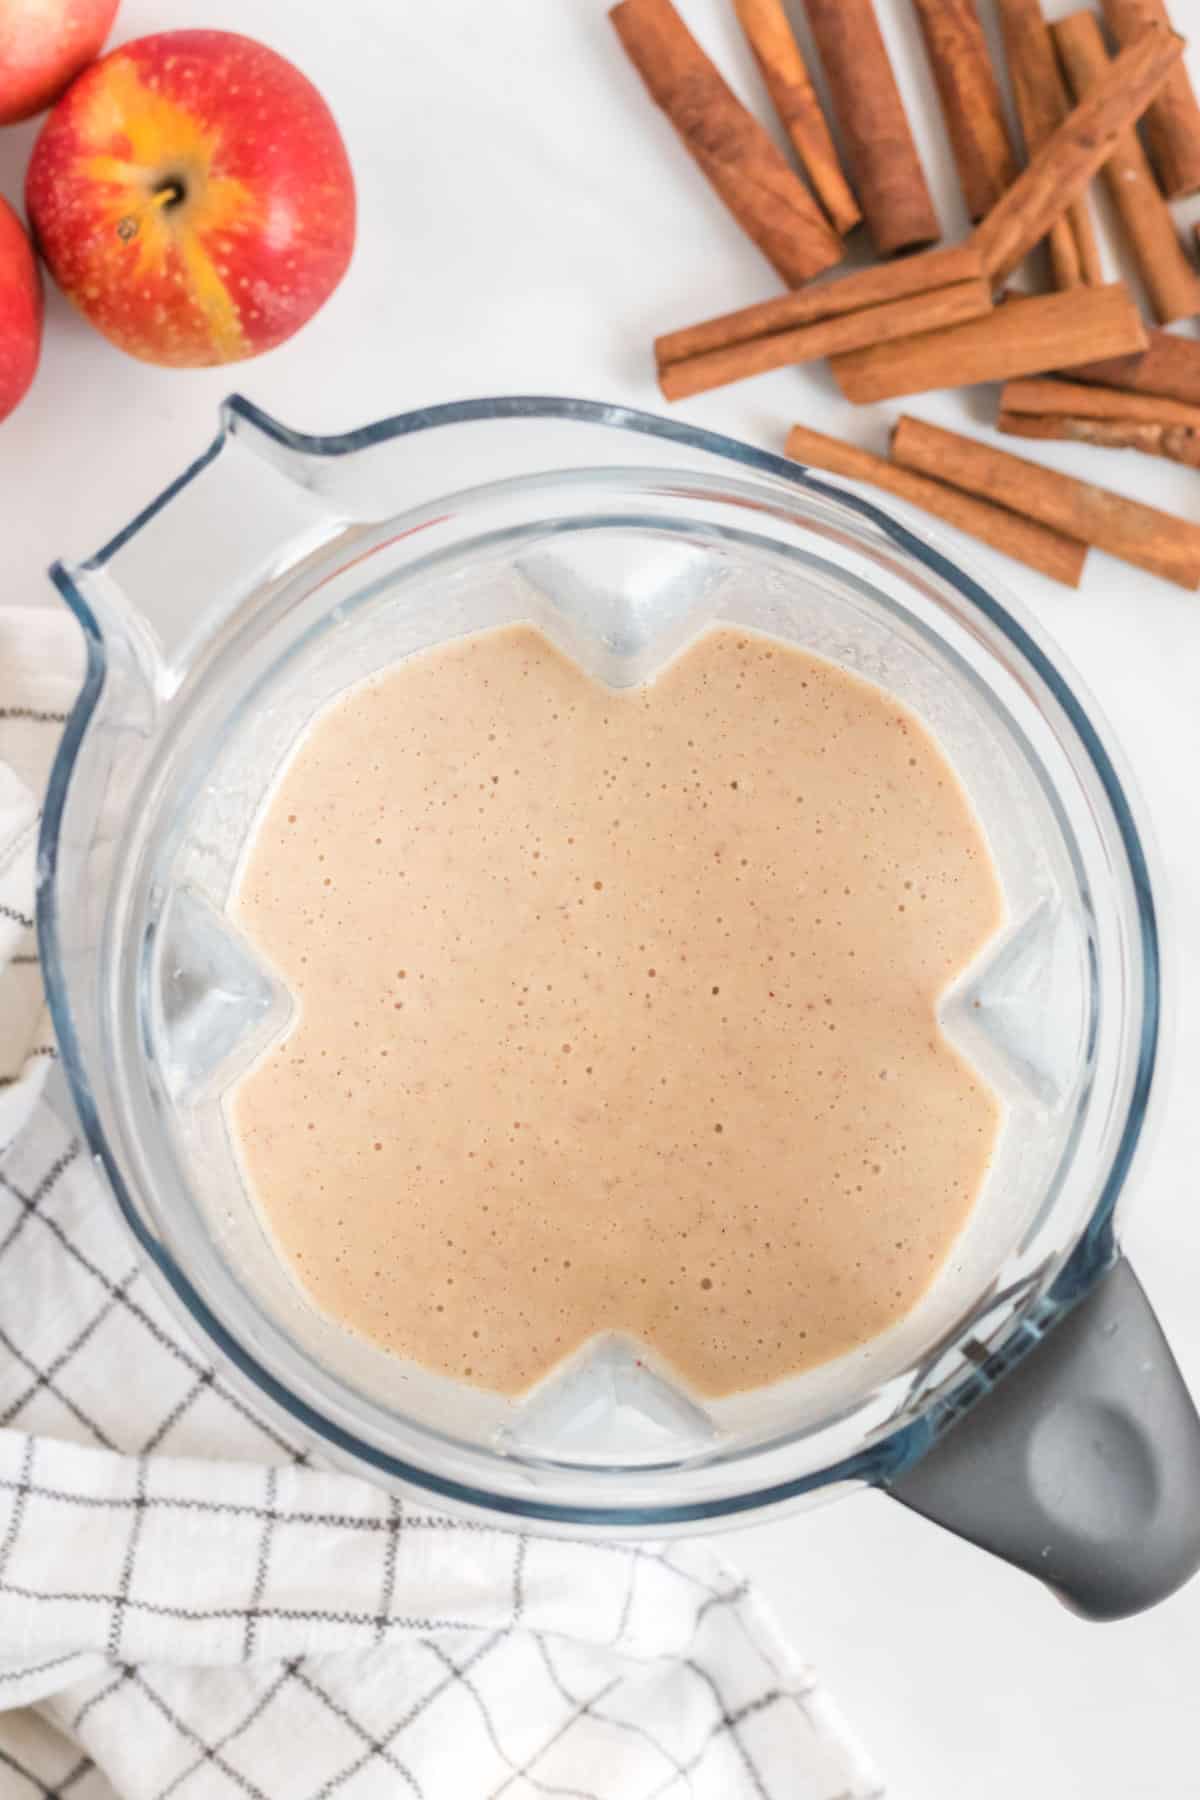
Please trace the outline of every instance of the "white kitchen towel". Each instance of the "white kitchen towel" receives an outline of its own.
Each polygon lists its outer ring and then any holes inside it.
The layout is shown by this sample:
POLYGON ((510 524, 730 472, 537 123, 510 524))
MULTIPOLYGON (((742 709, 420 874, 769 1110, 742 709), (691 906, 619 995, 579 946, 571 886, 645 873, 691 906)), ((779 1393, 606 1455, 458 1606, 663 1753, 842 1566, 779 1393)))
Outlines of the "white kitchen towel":
POLYGON ((32 925, 38 802, 79 675, 79 637, 63 612, 0 609, 0 1794, 3 1800, 319 1800, 552 1800, 742 1800, 865 1800, 884 1791, 826 1697, 744 1582, 702 1543, 619 1545, 524 1536, 441 1515, 314 1464, 305 1447, 259 1414, 171 1321, 86 1153, 41 1090, 56 1053, 42 1009, 32 925))

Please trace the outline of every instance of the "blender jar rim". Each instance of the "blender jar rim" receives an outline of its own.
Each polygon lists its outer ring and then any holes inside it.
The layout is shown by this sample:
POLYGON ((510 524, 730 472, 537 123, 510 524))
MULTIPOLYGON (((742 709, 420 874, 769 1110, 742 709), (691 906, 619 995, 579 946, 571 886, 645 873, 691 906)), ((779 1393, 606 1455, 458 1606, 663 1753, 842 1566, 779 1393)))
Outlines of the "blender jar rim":
POLYGON ((39 844, 38 935, 49 1005, 66 1074, 91 1152, 101 1164, 140 1247, 204 1334, 253 1386, 334 1451, 444 1502, 561 1527, 682 1527, 748 1511, 758 1513, 824 1485, 889 1479, 917 1459, 943 1427, 997 1380, 1089 1286, 1113 1258, 1112 1215, 1143 1131, 1159 1044, 1161 997, 1159 929, 1145 838, 1123 779, 1084 702, 1030 629, 968 573, 868 499, 810 475, 801 465, 725 436, 622 406, 553 397, 517 396, 450 403, 395 416, 351 432, 329 436, 293 432, 236 395, 224 405, 222 430, 210 448, 96 554, 71 570, 57 563, 51 577, 84 630, 88 655, 84 682, 65 729, 47 792, 39 844), (820 1471, 714 1500, 631 1507, 567 1503, 494 1493, 408 1461, 356 1435, 294 1393, 219 1320, 139 1212, 97 1110, 62 975, 56 878, 60 830, 71 773, 105 681, 105 640, 78 579, 99 572, 199 473, 218 456, 231 428, 244 424, 287 451, 321 459, 350 455, 407 435, 450 425, 521 419, 604 425, 680 445, 836 503, 945 583, 1002 635, 1050 692, 1092 767, 1118 833, 1137 907, 1136 938, 1141 953, 1142 1005, 1135 1068, 1122 1128, 1090 1217, 1034 1317, 1017 1318, 984 1367, 967 1371, 923 1413, 867 1447, 820 1471))

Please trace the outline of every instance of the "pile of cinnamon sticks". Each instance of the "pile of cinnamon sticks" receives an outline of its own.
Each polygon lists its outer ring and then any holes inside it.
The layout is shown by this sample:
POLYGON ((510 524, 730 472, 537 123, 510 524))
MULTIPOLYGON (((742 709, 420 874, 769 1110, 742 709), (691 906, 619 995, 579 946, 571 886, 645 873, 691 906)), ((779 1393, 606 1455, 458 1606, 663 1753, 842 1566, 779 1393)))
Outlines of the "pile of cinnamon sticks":
POLYGON ((1073 587, 1079 585, 1088 548, 1096 548, 1191 590, 1200 586, 1200 527, 1090 482, 1085 482, 995 448, 977 439, 903 415, 892 430, 889 457, 881 457, 798 424, 788 435, 786 453, 809 467, 869 484, 901 498, 1050 577, 1073 587))
MULTIPOLYGON (((1200 468, 1200 343, 1148 328, 1124 284, 1105 282, 1086 195, 1093 175, 1105 180, 1156 319, 1163 324, 1200 314, 1200 276, 1182 247, 1166 201, 1200 189, 1200 114, 1162 0, 1101 0, 1116 50, 1111 56, 1098 18, 1084 10, 1049 27, 1036 0, 995 0, 1025 157, 1013 145, 975 0, 914 0, 973 230, 964 244, 933 249, 939 228, 871 0, 803 0, 849 166, 845 172, 781 0, 732 0, 807 184, 728 87, 668 0, 620 0, 610 16, 647 87, 743 228, 766 253, 792 291, 657 338, 654 352, 662 394, 675 401, 772 369, 826 358, 845 398, 863 404, 980 382, 1004 382, 997 427, 1006 434, 1142 450, 1200 468), (1021 262, 1045 241, 1053 290, 1030 295, 1006 292, 1004 284, 1021 262), (823 282, 861 220, 884 262, 823 282)), ((1080 482, 970 440, 902 419, 887 461, 797 426, 788 451, 817 467, 885 487, 1064 582, 1077 583, 1091 543, 1188 585, 1200 585, 1200 530, 1080 482)))

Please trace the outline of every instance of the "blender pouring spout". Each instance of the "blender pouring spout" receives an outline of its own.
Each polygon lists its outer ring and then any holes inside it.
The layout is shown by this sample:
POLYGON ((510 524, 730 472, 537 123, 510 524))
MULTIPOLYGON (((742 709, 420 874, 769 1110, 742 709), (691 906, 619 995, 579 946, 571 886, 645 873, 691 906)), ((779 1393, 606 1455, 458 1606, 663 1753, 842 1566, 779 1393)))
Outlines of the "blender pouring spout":
POLYGON ((118 636, 131 650, 156 701, 169 701, 203 651, 252 596, 258 604, 319 550, 344 534, 349 523, 337 505, 311 489, 304 454, 280 442, 272 422, 235 396, 223 404, 219 431, 209 447, 97 553, 78 565, 55 564, 51 578, 87 631, 90 619, 106 643, 118 636))

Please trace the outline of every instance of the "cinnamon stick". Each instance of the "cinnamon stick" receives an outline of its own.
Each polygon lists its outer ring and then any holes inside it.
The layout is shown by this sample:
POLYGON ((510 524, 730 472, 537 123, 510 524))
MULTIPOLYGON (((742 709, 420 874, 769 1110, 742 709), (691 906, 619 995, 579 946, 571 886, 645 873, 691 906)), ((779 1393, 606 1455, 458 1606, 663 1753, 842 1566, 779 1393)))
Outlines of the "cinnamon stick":
POLYGON ((1044 441, 1066 441, 1086 444, 1092 447, 1133 450, 1171 460, 1193 468, 1200 467, 1200 441, 1190 429, 1157 424, 999 413, 995 425, 1001 433, 1044 441))
POLYGON ((1112 61, 1103 77, 1032 156, 1030 163, 976 229, 975 238, 993 281, 1004 280, 1077 196, 1111 152, 1121 133, 1133 124, 1162 86, 1182 52, 1184 41, 1161 26, 1151 26, 1112 61))
MULTIPOLYGON (((1200 278, 1183 252, 1169 210, 1158 189, 1147 158, 1132 125, 1119 135, 1101 171, 1129 240, 1155 314, 1162 323, 1200 313, 1200 278)), ((1056 23, 1053 34, 1070 84, 1078 100, 1084 101, 1112 67, 1095 14, 1081 10, 1056 23)))
POLYGON ((973 222, 983 218, 1017 176, 1018 166, 1005 122, 1002 97, 973 0, 914 0, 969 216, 973 222))
POLYGON ((938 249, 870 267, 840 277, 824 285, 791 292, 659 337, 654 344, 658 369, 702 354, 828 318, 983 277, 982 259, 976 247, 969 243, 951 248, 938 249))
POLYGON ((806 9, 829 84, 835 114, 840 124, 859 200, 877 253, 882 256, 931 243, 939 236, 938 222, 871 0, 805 0, 806 9))
MULTIPOLYGON (((1176 199, 1200 191, 1200 106, 1185 68, 1179 64, 1145 114, 1144 127, 1147 146, 1163 192, 1168 199, 1176 199)), ((1131 41, 1148 22, 1169 23, 1164 0, 1103 0, 1104 11, 1114 38, 1122 45, 1131 41)))
POLYGON ((778 332, 669 364, 659 372, 659 386, 666 400, 675 401, 781 367, 804 363, 863 346, 911 336, 918 331, 936 331, 992 311, 991 284, 978 279, 902 298, 891 303, 857 310, 783 332, 778 332))
POLYGON ((742 106, 667 0, 621 0, 609 13, 624 47, 656 103, 666 113, 688 150, 747 234, 758 244, 785 282, 795 286, 842 259, 843 245, 802 183, 758 121, 742 106))
POLYGON ((1001 408, 1024 413, 1068 413, 1098 419, 1170 422, 1200 430, 1200 405, 1188 405, 1163 397, 1106 389, 1055 377, 1018 379, 1006 384, 1001 395, 1001 408))
POLYGON ((1098 384, 1131 392, 1161 396, 1187 404, 1200 406, 1200 342, 1152 328, 1148 333, 1148 346, 1144 353, 1082 364, 1071 369, 1071 380, 1098 384))
POLYGON ((801 166, 834 229, 843 237, 861 221, 861 211, 843 172, 816 93, 781 0, 733 0, 741 25, 758 63, 774 107, 787 132, 801 166))
POLYGON ((966 437, 905 416, 897 423, 892 440, 892 457, 900 464, 1036 520, 1083 544, 1098 548, 1191 590, 1200 585, 1200 527, 1141 503, 966 437))
MULTIPOLYGON (((1041 11, 1040 0, 996 0, 1017 113, 1028 156, 1038 151, 1066 117, 1071 107, 1049 30, 1041 11)), ((1081 193, 1051 225, 1046 239, 1054 283, 1061 290, 1078 284, 1099 285, 1103 282, 1102 264, 1085 191, 1081 193)))
POLYGON ((997 506, 900 467, 855 446, 798 425, 791 430, 786 445, 787 455, 811 467, 872 485, 930 513, 997 550, 1071 587, 1079 586, 1087 549, 1059 534, 997 506))
POLYGON ((1125 354, 1145 346, 1146 337, 1139 311, 1122 284, 1028 297, 1013 297, 987 315, 959 325, 840 354, 831 359, 832 372, 845 398, 856 404, 867 404, 924 391, 1040 373, 1105 356, 1125 354))
POLYGON ((997 428, 1006 434, 1084 443, 1114 448, 1131 448, 1200 468, 1200 407, 1186 405, 1164 398, 1105 389, 1054 378, 1012 381, 1002 391, 997 428))

